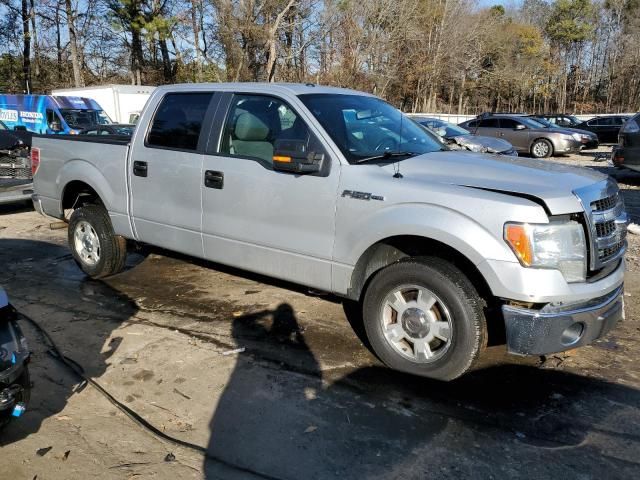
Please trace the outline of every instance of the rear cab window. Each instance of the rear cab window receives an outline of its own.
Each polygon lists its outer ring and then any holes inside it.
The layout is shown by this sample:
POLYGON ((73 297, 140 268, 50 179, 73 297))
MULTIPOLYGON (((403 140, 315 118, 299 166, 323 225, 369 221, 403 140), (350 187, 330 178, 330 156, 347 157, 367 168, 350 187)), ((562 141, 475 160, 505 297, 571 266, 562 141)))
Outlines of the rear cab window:
POLYGON ((206 113, 213 95, 211 92, 195 93, 169 93, 164 96, 157 108, 150 126, 145 143, 146 147, 191 151, 196 151, 206 113))

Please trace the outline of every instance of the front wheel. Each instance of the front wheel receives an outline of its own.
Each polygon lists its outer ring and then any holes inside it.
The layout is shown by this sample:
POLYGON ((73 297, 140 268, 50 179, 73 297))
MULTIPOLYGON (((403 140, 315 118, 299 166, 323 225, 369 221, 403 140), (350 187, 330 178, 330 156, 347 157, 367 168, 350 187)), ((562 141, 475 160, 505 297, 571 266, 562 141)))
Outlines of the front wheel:
POLYGON ((484 303, 469 280, 460 270, 450 263, 438 258, 424 258, 402 261, 385 268, 376 274, 366 292, 363 305, 364 324, 368 339, 375 354, 388 366, 394 369, 440 380, 452 380, 462 375, 472 367, 487 342, 487 329, 483 309, 484 303))
POLYGON ((122 237, 115 234, 108 214, 105 208, 99 205, 89 205, 75 209, 69 221, 68 234, 69 245, 74 259, 80 268, 89 276, 93 278, 101 278, 118 273, 124 269, 126 258, 126 240, 122 237))
POLYGON ((531 153, 534 158, 546 158, 552 155, 553 151, 553 146, 549 140, 545 139, 538 139, 532 144, 531 149, 531 153))

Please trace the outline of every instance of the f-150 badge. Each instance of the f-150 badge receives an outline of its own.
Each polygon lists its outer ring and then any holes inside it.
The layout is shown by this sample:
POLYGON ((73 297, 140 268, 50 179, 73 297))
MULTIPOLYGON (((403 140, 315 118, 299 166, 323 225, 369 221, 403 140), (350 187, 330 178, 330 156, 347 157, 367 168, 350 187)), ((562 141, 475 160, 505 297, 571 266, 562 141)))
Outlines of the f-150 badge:
POLYGON ((374 195, 368 192, 353 191, 349 190, 344 190, 341 197, 349 197, 354 199, 365 200, 367 201, 372 200, 384 201, 386 199, 382 196, 374 195))

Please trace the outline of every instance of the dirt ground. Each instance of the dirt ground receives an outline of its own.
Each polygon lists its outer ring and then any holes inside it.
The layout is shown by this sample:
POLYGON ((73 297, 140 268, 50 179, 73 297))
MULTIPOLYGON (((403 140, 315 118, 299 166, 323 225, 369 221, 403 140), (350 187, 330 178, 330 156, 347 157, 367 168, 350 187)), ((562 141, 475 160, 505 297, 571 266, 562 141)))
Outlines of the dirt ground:
MULTIPOLYGON (((0 479, 228 479, 261 478, 296 479, 345 478, 369 479, 478 478, 636 478, 640 477, 640 259, 640 237, 631 235, 626 284, 626 320, 599 342, 566 355, 524 359, 506 354, 504 347, 491 347, 486 361, 474 372, 448 385, 393 372, 381 366, 362 344, 350 324, 358 318, 335 298, 310 294, 305 289, 166 252, 154 251, 131 255, 127 271, 105 281, 89 281, 76 267, 66 246, 66 229, 50 229, 51 222, 27 207, 0 207, 0 282, 17 308, 46 327, 62 350, 114 396, 168 434, 207 448, 208 456, 157 439, 128 418, 90 386, 84 386, 55 360, 36 330, 22 322, 34 354, 31 367, 33 386, 32 401, 26 415, 0 434, 0 479)), ((553 160, 612 172, 620 182, 631 217, 640 224, 640 175, 616 171, 587 153, 553 160)))

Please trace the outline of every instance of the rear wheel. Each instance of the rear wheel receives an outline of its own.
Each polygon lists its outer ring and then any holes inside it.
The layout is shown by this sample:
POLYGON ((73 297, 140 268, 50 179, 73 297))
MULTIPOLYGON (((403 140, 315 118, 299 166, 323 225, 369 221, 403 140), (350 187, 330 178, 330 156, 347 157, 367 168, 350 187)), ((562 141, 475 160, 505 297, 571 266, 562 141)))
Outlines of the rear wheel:
POLYGON ((98 205, 88 205, 74 210, 69 222, 68 233, 68 241, 74 258, 79 267, 88 275, 93 278, 101 278, 118 273, 124 269, 127 251, 125 238, 115 234, 109 217, 105 207, 98 205))
POLYGON ((547 158, 553 154, 553 146, 551 142, 546 139, 538 139, 532 144, 531 149, 531 153, 534 158, 547 158))
POLYGON ((365 294, 363 310, 365 329, 373 351, 387 366, 405 372, 441 380, 453 380, 471 368, 486 344, 486 322, 483 310, 484 303, 467 277, 453 265, 439 258, 424 258, 402 261, 385 268, 376 274, 365 294))

